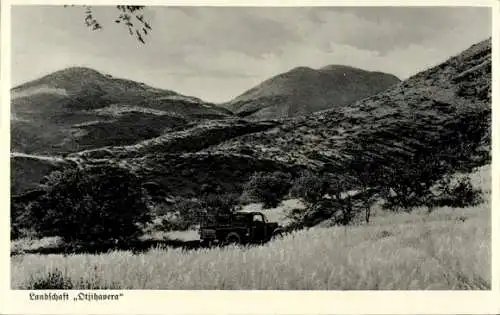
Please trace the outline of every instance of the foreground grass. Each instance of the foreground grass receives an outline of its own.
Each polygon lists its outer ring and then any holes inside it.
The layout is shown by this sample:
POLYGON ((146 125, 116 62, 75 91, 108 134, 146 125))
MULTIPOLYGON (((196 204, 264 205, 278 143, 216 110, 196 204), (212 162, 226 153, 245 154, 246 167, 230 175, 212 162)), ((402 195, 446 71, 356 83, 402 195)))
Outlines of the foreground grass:
POLYGON ((490 213, 488 205, 466 209, 439 209, 429 216, 419 212, 408 214, 377 217, 372 225, 347 227, 317 228, 301 231, 259 247, 231 247, 193 250, 158 248, 139 254, 126 251, 113 251, 105 254, 51 255, 39 255, 31 254, 12 257, 12 287, 16 289, 45 288, 53 286, 68 288, 174 289, 314 289, 318 290, 425 289, 489 289, 491 274, 490 213))

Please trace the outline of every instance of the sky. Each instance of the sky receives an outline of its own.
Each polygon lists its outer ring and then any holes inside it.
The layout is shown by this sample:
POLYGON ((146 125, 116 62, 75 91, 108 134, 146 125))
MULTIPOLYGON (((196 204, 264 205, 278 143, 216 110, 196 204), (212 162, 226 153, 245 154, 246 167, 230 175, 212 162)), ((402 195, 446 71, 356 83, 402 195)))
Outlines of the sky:
POLYGON ((490 8, 470 7, 276 7, 147 7, 143 14, 153 28, 142 44, 129 34, 126 28, 114 22, 119 13, 115 7, 94 7, 94 14, 104 28, 93 32, 84 25, 84 8, 55 6, 14 6, 12 10, 12 62, 11 79, 14 86, 70 66, 85 66, 113 76, 130 79, 216 103, 228 101, 266 79, 299 66, 318 68, 331 64, 349 65, 367 70, 391 73, 403 79, 441 62, 478 42, 491 36, 491 12, 490 8))

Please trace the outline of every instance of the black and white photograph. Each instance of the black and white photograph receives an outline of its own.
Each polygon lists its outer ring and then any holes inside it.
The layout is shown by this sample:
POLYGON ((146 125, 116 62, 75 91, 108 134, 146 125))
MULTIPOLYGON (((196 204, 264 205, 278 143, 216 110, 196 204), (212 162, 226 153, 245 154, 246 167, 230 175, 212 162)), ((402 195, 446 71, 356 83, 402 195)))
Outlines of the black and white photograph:
MULTIPOLYGON (((492 282, 492 85, 493 12, 490 6, 262 6, 76 5, 10 5, 10 289, 31 291, 37 300, 47 298, 37 290, 296 290, 304 291, 413 290, 489 291, 497 285, 492 282)), ((105 291, 91 291, 93 299, 106 299, 105 291)))

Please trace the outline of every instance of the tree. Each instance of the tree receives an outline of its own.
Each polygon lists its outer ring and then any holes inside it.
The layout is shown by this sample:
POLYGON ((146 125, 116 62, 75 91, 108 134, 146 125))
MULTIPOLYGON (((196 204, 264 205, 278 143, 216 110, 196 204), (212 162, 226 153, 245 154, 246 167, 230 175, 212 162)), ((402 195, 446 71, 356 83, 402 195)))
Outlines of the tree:
POLYGON ((324 178, 319 177, 311 172, 305 171, 295 180, 291 189, 291 195, 301 199, 307 204, 314 204, 322 200, 327 192, 327 183, 324 178))
POLYGON ((378 165, 370 161, 366 162, 358 158, 362 155, 355 155, 353 159, 348 162, 346 168, 353 182, 354 188, 359 191, 355 198, 361 201, 361 205, 364 210, 364 217, 367 224, 370 222, 371 212, 371 208, 373 204, 379 197, 379 190, 370 187, 375 179, 376 181, 378 165))
POLYGON ((380 189, 386 192, 385 197, 387 207, 395 211, 402 209, 408 211, 415 207, 422 206, 426 206, 432 210, 432 202, 434 195, 431 189, 449 170, 449 166, 436 155, 429 152, 422 151, 407 159, 405 163, 395 164, 390 168, 386 168, 383 175, 379 176, 379 187, 385 186, 385 189, 380 189))
POLYGON ((172 222, 164 222, 165 226, 169 226, 176 229, 184 230, 200 223, 205 220, 213 217, 224 216, 232 213, 238 209, 237 196, 232 194, 212 193, 204 193, 197 199, 186 199, 180 200, 174 204, 170 214, 172 215, 172 222))
POLYGON ((440 180, 436 186, 437 195, 434 201, 434 205, 437 206, 462 207, 475 206, 479 204, 483 201, 482 190, 473 186, 469 177, 463 175, 458 177, 447 175, 440 180))
POLYGON ((119 166, 97 166, 80 169, 74 168, 53 172, 46 179, 44 185, 46 192, 32 206, 30 212, 31 221, 36 231, 42 236, 60 236, 67 242, 92 243, 123 242, 136 239, 140 235, 145 224, 150 221, 150 214, 147 205, 147 200, 139 179, 127 170, 119 166))
MULTIPOLYGON (((145 6, 131 6, 117 5, 116 8, 118 10, 119 14, 114 21, 117 24, 123 25, 127 28, 130 35, 134 37, 143 44, 146 44, 144 39, 149 33, 152 30, 151 23, 145 18, 143 13, 145 6)), ((94 31, 99 30, 103 28, 102 24, 95 17, 93 7, 85 4, 85 17, 84 19, 85 25, 94 31)), ((68 8, 68 5, 64 6, 68 8)))
MULTIPOLYGON (((462 206, 473 205, 480 199, 480 190, 475 190, 468 179, 462 179, 454 186, 451 180, 452 176, 459 167, 466 167, 465 164, 469 163, 468 157, 461 157, 459 161, 459 152, 455 155, 441 153, 429 150, 421 150, 403 163, 394 165, 390 168, 385 168, 384 172, 376 177, 379 183, 373 183, 381 191, 385 191, 384 198, 386 201, 386 207, 396 211, 401 208, 408 211, 416 207, 422 206, 427 207, 429 214, 438 205, 462 206), (387 192, 392 192, 392 196, 387 192)), ((467 166, 467 171, 473 170, 467 166)))
POLYGON ((303 172, 294 183, 291 192, 292 196, 298 197, 307 205, 306 210, 301 213, 295 212, 292 219, 299 221, 299 225, 308 226, 312 226, 331 218, 335 224, 347 225, 351 223, 355 215, 356 208, 350 196, 342 196, 346 189, 346 184, 343 177, 327 173, 316 174, 312 172, 303 172))
POLYGON ((291 175, 278 171, 271 173, 262 172, 258 173, 254 173, 244 187, 244 194, 263 203, 263 208, 265 209, 277 207, 288 193, 291 187, 291 175))

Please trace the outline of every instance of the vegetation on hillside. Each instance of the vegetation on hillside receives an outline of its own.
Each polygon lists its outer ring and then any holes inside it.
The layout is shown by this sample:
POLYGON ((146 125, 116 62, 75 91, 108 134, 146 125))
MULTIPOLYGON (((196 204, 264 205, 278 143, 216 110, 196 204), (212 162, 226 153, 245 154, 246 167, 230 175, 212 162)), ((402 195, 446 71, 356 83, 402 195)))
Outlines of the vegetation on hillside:
POLYGON ((20 213, 19 205, 13 204, 14 213, 13 220, 20 228, 29 228, 41 237, 48 236, 60 236, 68 244, 80 243, 84 246, 95 243, 122 243, 136 239, 142 235, 143 227, 150 219, 150 213, 147 205, 148 201, 141 184, 137 177, 125 169, 118 167, 113 168, 94 167, 83 169, 73 168, 52 172, 45 180, 43 184, 47 189, 35 201, 30 203, 25 211, 20 213))
POLYGON ((291 187, 291 176, 286 173, 277 171, 272 173, 254 173, 243 187, 243 199, 247 198, 248 200, 253 201, 262 202, 265 208, 274 208, 279 205, 284 197, 288 194, 291 187))
MULTIPOLYGON (((362 167, 376 165, 386 168, 378 174, 395 172, 402 179, 408 161, 415 160, 414 153, 429 149, 432 155, 439 154, 438 160, 443 159, 457 171, 465 166, 470 169, 472 165, 483 165, 489 163, 491 124, 491 42, 487 40, 476 45, 441 64, 423 72, 379 94, 341 108, 285 120, 268 122, 254 122, 232 119, 176 131, 170 130, 161 136, 132 145, 93 150, 72 154, 69 159, 79 160, 84 165, 121 164, 132 169, 143 182, 156 182, 167 195, 188 199, 198 197, 203 185, 218 185, 228 194, 241 194, 246 183, 255 172, 273 173, 277 171, 287 173, 295 179, 304 169, 320 174, 326 172, 344 176, 346 180, 346 190, 351 190, 350 186, 373 187, 375 183, 368 184, 359 182, 360 175, 346 173, 353 160, 362 167)), ((32 180, 15 180, 23 185, 33 186, 32 180)), ((24 187, 14 187, 16 191, 22 191, 24 187)))

